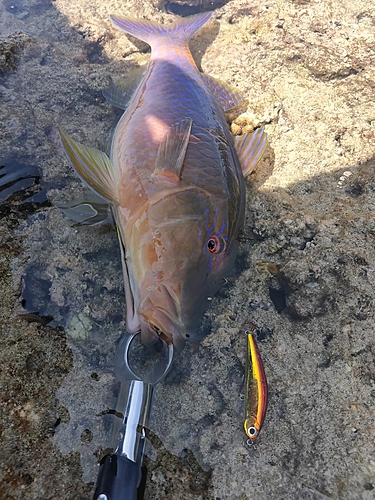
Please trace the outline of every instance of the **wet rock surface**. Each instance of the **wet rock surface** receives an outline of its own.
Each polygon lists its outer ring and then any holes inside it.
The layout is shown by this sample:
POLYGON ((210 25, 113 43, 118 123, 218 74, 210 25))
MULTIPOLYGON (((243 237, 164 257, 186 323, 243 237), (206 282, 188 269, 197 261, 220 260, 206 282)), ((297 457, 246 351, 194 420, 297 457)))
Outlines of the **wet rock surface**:
MULTIPOLYGON (((375 227, 375 122, 374 107, 375 9, 367 2, 294 1, 259 3, 234 0, 215 10, 214 21, 191 41, 192 52, 203 71, 231 83, 249 99, 249 109, 231 125, 235 135, 265 124, 270 146, 260 165, 247 181, 247 214, 236 271, 212 302, 204 321, 207 336, 201 343, 189 344, 162 385, 157 387, 150 425, 146 498, 243 500, 248 499, 373 499, 375 484, 375 342, 374 338, 375 227), (246 329, 254 326, 271 390, 265 426, 255 446, 248 446, 242 428, 246 329)), ((0 41, 1 100, 0 113, 1 167, 9 169, 12 164, 31 180, 26 188, 11 182, 1 187, 0 225, 1 338, 0 499, 90 498, 98 469, 97 464, 107 445, 109 416, 119 390, 111 372, 116 342, 125 329, 123 287, 116 234, 111 227, 75 227, 52 203, 81 197, 83 189, 63 157, 56 129, 57 123, 83 144, 105 150, 119 113, 104 102, 101 91, 111 81, 149 60, 148 47, 112 27, 108 14, 116 13, 168 22, 174 18, 150 1, 100 2, 95 0, 10 2, 1 1, 2 37, 0 41)))

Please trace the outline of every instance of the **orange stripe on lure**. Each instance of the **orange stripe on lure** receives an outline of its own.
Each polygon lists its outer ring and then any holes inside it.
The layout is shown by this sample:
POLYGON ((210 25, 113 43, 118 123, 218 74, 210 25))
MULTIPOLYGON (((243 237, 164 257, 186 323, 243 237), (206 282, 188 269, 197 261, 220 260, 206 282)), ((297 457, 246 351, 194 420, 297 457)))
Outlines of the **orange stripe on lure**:
POLYGON ((268 399, 268 386, 262 360, 254 337, 252 333, 247 332, 247 356, 246 365, 245 388, 245 415, 244 428, 246 433, 250 440, 255 441, 258 436, 263 424, 266 414, 268 399))

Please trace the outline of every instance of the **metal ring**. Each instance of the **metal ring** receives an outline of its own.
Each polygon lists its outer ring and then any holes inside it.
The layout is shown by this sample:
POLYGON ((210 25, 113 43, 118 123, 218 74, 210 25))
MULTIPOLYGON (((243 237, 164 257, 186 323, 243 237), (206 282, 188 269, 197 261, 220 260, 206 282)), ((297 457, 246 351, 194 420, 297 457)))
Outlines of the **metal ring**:
POLYGON ((170 344, 166 347, 168 348, 167 359, 164 358, 156 362, 151 372, 156 373, 161 369, 161 374, 154 379, 149 379, 149 373, 142 377, 138 376, 132 369, 129 363, 129 353, 131 344, 137 335, 140 335, 141 331, 134 334, 130 334, 126 333, 122 338, 118 346, 115 356, 115 375, 121 382, 131 380, 139 380, 154 385, 161 381, 167 374, 172 364, 174 352, 173 344, 170 344), (163 368, 163 363, 166 366, 163 368))

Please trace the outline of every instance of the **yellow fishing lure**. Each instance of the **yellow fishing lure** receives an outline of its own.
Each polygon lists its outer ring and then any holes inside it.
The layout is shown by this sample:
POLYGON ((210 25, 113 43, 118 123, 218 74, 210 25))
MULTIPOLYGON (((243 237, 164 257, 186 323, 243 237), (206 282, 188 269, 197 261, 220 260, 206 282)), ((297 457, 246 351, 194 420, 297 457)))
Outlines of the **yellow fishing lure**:
POLYGON ((245 388, 245 413, 244 428, 247 435, 252 441, 256 440, 262 427, 266 414, 268 399, 268 386, 262 360, 256 342, 252 333, 247 332, 247 356, 246 365, 245 388))

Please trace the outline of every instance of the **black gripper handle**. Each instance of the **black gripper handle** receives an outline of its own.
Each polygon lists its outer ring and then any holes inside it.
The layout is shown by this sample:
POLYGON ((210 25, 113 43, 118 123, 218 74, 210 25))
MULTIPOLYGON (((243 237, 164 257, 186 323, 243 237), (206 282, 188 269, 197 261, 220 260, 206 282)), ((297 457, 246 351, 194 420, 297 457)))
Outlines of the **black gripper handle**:
POLYGON ((142 476, 141 466, 122 455, 110 454, 102 459, 99 471, 93 500, 135 500, 139 499, 137 492, 142 476))

